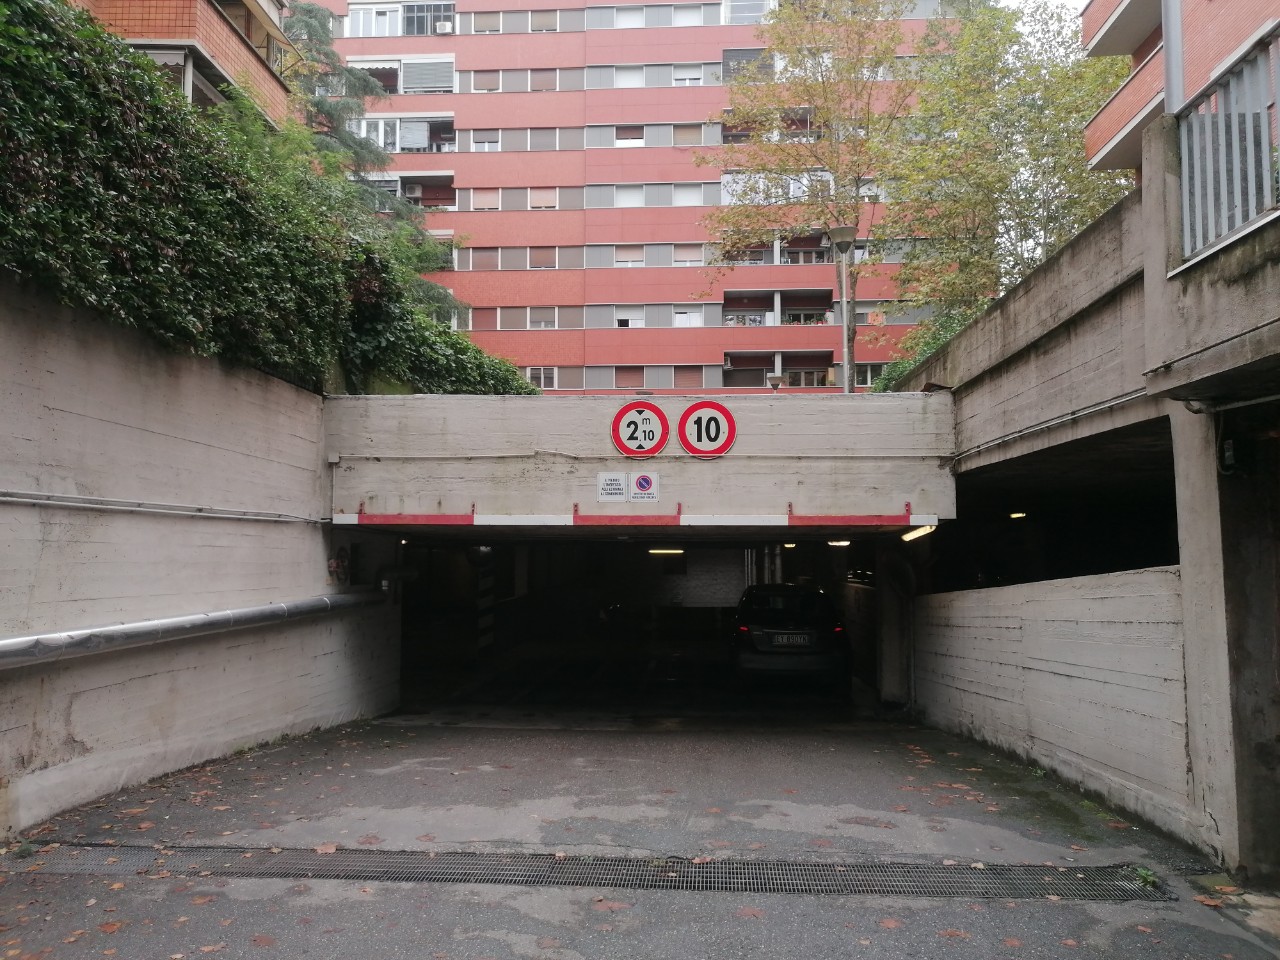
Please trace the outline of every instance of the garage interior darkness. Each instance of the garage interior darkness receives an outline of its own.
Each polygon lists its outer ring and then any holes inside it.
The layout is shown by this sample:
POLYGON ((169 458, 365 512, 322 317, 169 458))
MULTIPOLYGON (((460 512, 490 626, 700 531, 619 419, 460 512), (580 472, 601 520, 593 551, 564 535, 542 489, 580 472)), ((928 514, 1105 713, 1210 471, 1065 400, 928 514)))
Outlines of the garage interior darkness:
POLYGON ((1171 435, 1167 419, 1156 419, 957 475, 958 519, 944 523, 932 534, 904 544, 900 531, 827 531, 750 530, 697 539, 690 530, 557 531, 535 536, 520 530, 399 531, 403 630, 402 710, 415 713, 455 707, 594 710, 639 717, 777 708, 807 714, 847 710, 850 687, 876 688, 879 585, 885 571, 909 569, 918 594, 970 589, 1178 563, 1171 435), (807 581, 821 586, 841 608, 854 640, 853 681, 807 678, 741 681, 733 675, 730 628, 734 606, 747 584, 807 581))

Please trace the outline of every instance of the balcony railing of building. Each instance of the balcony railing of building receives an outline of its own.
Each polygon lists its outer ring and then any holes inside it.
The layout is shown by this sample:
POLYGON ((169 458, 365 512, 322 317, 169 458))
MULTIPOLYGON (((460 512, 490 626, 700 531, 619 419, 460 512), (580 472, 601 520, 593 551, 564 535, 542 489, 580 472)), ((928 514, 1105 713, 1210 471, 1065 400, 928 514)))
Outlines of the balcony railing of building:
POLYGON ((1275 28, 1178 114, 1181 161, 1183 252, 1188 258, 1275 209, 1280 191, 1280 135, 1277 103, 1280 95, 1280 28, 1275 28))

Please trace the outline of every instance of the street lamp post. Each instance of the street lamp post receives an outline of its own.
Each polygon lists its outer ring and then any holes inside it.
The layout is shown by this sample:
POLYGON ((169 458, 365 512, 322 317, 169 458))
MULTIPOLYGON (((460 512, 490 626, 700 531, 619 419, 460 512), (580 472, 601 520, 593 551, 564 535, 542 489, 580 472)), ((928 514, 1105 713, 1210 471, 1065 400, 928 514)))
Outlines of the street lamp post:
POLYGON ((838 226, 828 229, 828 235, 839 256, 839 279, 838 292, 841 303, 841 318, 843 338, 844 364, 844 393, 853 393, 854 363, 853 339, 856 334, 856 324, 850 322, 850 308, 851 292, 848 288, 849 268, 849 255, 857 238, 857 228, 849 226, 838 226))

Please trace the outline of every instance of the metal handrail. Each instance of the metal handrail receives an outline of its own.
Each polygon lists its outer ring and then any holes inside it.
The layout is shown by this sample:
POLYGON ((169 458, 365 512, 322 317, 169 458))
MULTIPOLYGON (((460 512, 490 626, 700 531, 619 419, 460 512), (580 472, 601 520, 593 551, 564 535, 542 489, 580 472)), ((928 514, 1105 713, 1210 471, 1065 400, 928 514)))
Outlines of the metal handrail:
POLYGON ((300 600, 100 627, 0 639, 0 669, 12 668, 51 662, 68 658, 186 639, 271 624, 276 624, 384 603, 387 595, 377 590, 356 593, 320 596, 300 600))

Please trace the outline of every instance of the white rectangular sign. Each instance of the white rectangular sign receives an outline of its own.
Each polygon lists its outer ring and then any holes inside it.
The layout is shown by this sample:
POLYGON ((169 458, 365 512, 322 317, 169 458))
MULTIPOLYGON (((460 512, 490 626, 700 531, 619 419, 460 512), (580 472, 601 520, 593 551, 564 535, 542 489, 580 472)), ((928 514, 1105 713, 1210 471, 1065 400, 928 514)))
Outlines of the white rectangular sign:
POLYGON ((597 474, 598 491, 597 502, 626 502, 629 483, 628 474, 619 472, 602 472, 597 474))
POLYGON ((628 474, 627 497, 630 502, 655 502, 659 500, 659 476, 654 472, 637 472, 628 474))

